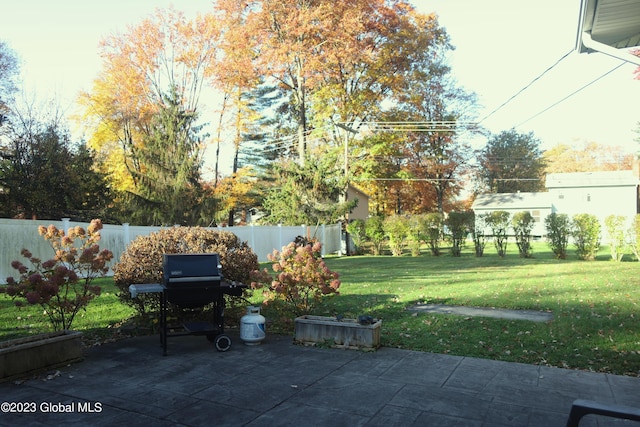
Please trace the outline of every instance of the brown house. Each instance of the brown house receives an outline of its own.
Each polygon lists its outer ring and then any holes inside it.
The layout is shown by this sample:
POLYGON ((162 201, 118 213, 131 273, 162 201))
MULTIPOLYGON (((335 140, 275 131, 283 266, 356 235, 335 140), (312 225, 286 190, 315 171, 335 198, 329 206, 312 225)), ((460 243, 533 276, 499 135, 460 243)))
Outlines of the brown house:
POLYGON ((356 219, 360 219, 365 220, 369 217, 369 196, 362 191, 358 188, 350 184, 347 190, 347 196, 348 200, 357 200, 358 202, 356 207, 352 211, 349 215, 350 220, 356 219))

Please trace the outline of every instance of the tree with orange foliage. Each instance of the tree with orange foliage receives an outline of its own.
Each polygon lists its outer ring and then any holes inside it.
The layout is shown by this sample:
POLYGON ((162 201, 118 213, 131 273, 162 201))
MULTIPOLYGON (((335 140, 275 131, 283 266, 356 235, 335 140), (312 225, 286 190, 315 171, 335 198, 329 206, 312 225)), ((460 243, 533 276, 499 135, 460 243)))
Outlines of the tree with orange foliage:
POLYGON ((222 178, 214 190, 214 196, 218 204, 217 208, 216 222, 225 223, 229 226, 235 225, 233 212, 238 209, 242 210, 242 218, 241 223, 246 223, 246 216, 248 211, 259 204, 259 192, 255 185, 256 179, 255 173, 251 167, 245 167, 239 169, 230 176, 222 178))
POLYGON ((215 9, 212 15, 221 28, 219 44, 219 52, 214 71, 215 75, 212 81, 213 86, 222 92, 222 105, 220 109, 216 141, 216 155, 214 177, 214 188, 218 184, 219 161, 219 154, 226 123, 230 123, 228 133, 233 134, 234 153, 233 158, 232 174, 236 173, 239 167, 238 160, 243 136, 257 120, 258 115, 252 105, 251 94, 259 84, 261 80, 256 70, 255 61, 256 54, 252 48, 252 35, 246 18, 251 6, 247 3, 235 0, 218 0, 215 5, 215 9), (224 120, 229 115, 230 119, 224 120))
POLYGON ((587 172, 598 171, 629 170, 633 168, 634 154, 626 152, 621 146, 612 146, 599 144, 595 142, 585 142, 580 146, 570 146, 566 144, 559 144, 543 153, 543 157, 546 162, 545 173, 587 172))
POLYGON ((451 201, 461 190, 463 181, 461 177, 465 172, 471 148, 461 141, 461 131, 453 125, 449 131, 439 130, 429 130, 429 126, 418 123, 469 121, 475 102, 475 96, 457 85, 450 75, 450 69, 446 64, 447 53, 452 47, 444 30, 439 27, 435 16, 406 13, 421 25, 415 28, 410 25, 404 25, 403 37, 396 36, 395 46, 402 51, 416 52, 407 56, 407 63, 400 62, 395 64, 397 71, 393 77, 395 81, 389 96, 394 102, 394 110, 379 117, 387 122, 384 126, 385 132, 374 138, 367 138, 355 143, 358 147, 357 158, 353 165, 354 169, 371 164, 370 153, 375 152, 369 144, 374 140, 380 147, 388 143, 387 155, 396 156, 396 160, 387 159, 387 174, 378 175, 372 185, 378 194, 385 192, 385 198, 394 198, 394 204, 386 203, 385 213, 419 213, 436 211, 442 213, 451 207, 451 201))
MULTIPOLYGON (((332 120, 349 123, 360 122, 377 116, 384 101, 392 98, 393 94, 401 90, 419 58, 421 65, 431 52, 431 44, 441 43, 443 31, 437 24, 435 17, 421 15, 405 0, 386 1, 382 0, 263 0, 247 11, 246 28, 250 29, 256 55, 255 65, 258 73, 267 80, 276 82, 290 106, 289 110, 297 127, 297 161, 303 164, 308 153, 307 139, 310 131, 332 120)), ((335 134, 335 142, 343 143, 343 136, 335 134)))
MULTIPOLYGON (((353 175, 363 172, 371 177, 374 170, 379 169, 366 153, 372 151, 354 138, 356 134, 337 126, 327 132, 327 124, 334 122, 355 130, 362 129, 365 122, 380 119, 385 113, 385 107, 400 102, 403 95, 414 93, 417 98, 431 95, 416 88, 418 83, 431 73, 440 73, 442 54, 451 48, 444 29, 439 26, 436 16, 432 14, 420 14, 405 0, 386 1, 382 0, 315 0, 263 0, 255 3, 255 8, 247 9, 244 31, 250 30, 254 35, 247 40, 254 43, 255 71, 267 81, 276 82, 288 104, 287 110, 296 126, 298 163, 303 164, 312 151, 309 135, 315 132, 314 139, 322 146, 315 152, 324 157, 328 149, 341 149, 346 143, 350 155, 361 148, 367 159, 358 158, 353 167, 353 175), (367 163, 358 166, 359 160, 367 163)), ((365 183, 380 194, 388 190, 399 190, 396 195, 407 200, 411 199, 402 183, 385 182, 381 185, 365 183)), ((447 186, 433 186, 441 200, 454 193, 447 186)), ((416 115, 405 112, 405 119, 414 120, 416 115)), ((394 164, 392 159, 388 170, 392 174, 394 164)), ((393 177, 376 175, 377 178, 393 177)), ((385 196, 379 196, 380 204, 385 196)), ((390 151, 399 151, 399 146, 390 151)), ((441 184, 446 181, 432 181, 441 184)))
MULTIPOLYGON (((453 125, 450 130, 441 129, 437 130, 417 129, 407 133, 404 144, 401 149, 406 160, 404 168, 407 177, 418 179, 409 191, 407 208, 414 213, 437 212, 444 214, 446 208, 451 208, 450 203, 461 191, 464 186, 463 176, 469 169, 469 161, 472 151, 469 145, 463 142, 464 128, 460 129, 453 125)), ((407 90, 400 100, 399 106, 407 119, 417 122, 444 122, 453 123, 468 120, 465 115, 475 101, 474 95, 466 92, 451 79, 449 67, 443 64, 444 52, 440 52, 440 60, 434 59, 428 73, 422 70, 417 73, 421 76, 413 82, 411 91, 407 90)))
MULTIPOLYGON (((219 29, 213 16, 198 16, 194 21, 188 21, 183 14, 171 9, 164 11, 158 9, 155 15, 147 18, 137 25, 129 27, 127 33, 110 36, 102 41, 100 53, 104 61, 102 72, 95 81, 92 92, 81 94, 80 102, 84 109, 83 121, 92 125, 88 145, 98 153, 102 161, 101 167, 112 182, 112 188, 122 194, 130 193, 141 194, 139 177, 144 176, 147 166, 138 154, 144 151, 145 140, 154 132, 152 128, 153 118, 164 108, 172 108, 167 102, 168 97, 179 101, 182 111, 195 115, 198 111, 201 92, 206 79, 211 77, 219 35, 219 29)), ((170 145, 175 142, 167 138, 165 142, 170 145)), ((124 203, 127 199, 121 198, 119 203, 124 203)))

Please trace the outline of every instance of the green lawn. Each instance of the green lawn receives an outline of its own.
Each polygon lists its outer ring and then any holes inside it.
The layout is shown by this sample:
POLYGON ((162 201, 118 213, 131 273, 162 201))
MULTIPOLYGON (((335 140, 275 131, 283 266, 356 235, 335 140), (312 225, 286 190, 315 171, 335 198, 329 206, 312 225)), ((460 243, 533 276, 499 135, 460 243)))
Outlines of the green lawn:
POLYGON ((327 260, 329 267, 341 273, 341 295, 331 300, 326 314, 340 313, 350 317, 365 313, 383 319, 382 345, 392 347, 581 369, 632 375, 640 375, 640 286, 640 262, 611 262, 603 252, 597 261, 557 260, 540 245, 534 259, 520 259, 515 252, 501 260, 489 247, 486 256, 479 259, 466 252, 461 258, 424 256, 418 257, 352 257, 327 260), (551 323, 545 323, 410 312, 405 308, 417 303, 429 303, 551 311, 555 317, 551 323))
MULTIPOLYGON (((328 297, 319 315, 342 315, 350 317, 366 314, 383 319, 382 346, 553 366, 565 367, 636 376, 640 375, 640 292, 639 281, 640 263, 635 261, 612 262, 604 249, 595 262, 573 260, 555 260, 544 244, 537 244, 534 259, 520 259, 513 244, 509 253, 504 259, 498 257, 492 247, 487 247, 485 257, 477 258, 467 249, 459 259, 445 255, 437 258, 427 254, 418 257, 362 256, 327 258, 327 265, 341 275, 340 295, 328 297), (428 302, 473 306, 552 311, 555 319, 550 323, 410 312, 406 308, 414 304, 428 302)), ((95 332, 108 325, 116 325, 133 314, 132 310, 119 304, 109 279, 103 279, 103 294, 77 319, 74 329, 83 329, 95 332)), ((41 330, 46 324, 46 318, 35 308, 17 310, 5 297, 0 297, 0 339, 41 330)), ((271 331, 291 331, 291 323, 281 324, 267 308, 262 312, 270 321, 271 331)), ((242 316, 242 310, 229 310, 227 318, 242 316)), ((262 297, 257 291, 251 301, 258 304, 262 297)))

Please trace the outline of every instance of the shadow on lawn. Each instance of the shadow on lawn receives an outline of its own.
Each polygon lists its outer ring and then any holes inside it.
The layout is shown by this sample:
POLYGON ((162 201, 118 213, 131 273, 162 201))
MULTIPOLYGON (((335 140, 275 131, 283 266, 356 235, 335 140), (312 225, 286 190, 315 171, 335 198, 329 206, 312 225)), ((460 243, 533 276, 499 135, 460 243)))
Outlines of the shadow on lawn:
POLYGON ((324 302, 320 311, 318 314, 331 317, 341 316, 345 318, 357 319, 359 316, 364 315, 379 319, 386 319, 390 320, 399 318, 406 314, 406 308, 416 303, 422 302, 445 304, 450 299, 446 298, 424 299, 418 301, 412 302, 403 301, 396 295, 392 293, 371 293, 367 294, 342 294, 334 298, 329 299, 324 302))

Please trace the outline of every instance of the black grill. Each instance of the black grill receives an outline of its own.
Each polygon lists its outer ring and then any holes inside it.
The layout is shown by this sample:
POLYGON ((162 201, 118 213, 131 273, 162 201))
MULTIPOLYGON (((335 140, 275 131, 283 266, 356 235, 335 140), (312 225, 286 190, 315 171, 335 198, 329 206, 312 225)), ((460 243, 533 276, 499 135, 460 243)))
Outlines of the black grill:
POLYGON ((218 254, 163 254, 163 279, 167 300, 171 303, 184 308, 197 308, 215 302, 221 293, 222 272, 218 254))
POLYGON ((161 301, 161 340, 165 356, 167 351, 167 339, 174 336, 193 335, 205 335, 210 341, 214 342, 218 351, 227 351, 231 344, 231 339, 224 332, 224 294, 240 296, 245 285, 234 282, 226 282, 223 277, 218 254, 209 253, 207 254, 163 254, 163 289, 161 301), (169 302, 178 307, 193 309, 213 304, 213 317, 212 322, 191 322, 183 324, 185 332, 173 333, 169 334, 167 322, 167 310, 169 302))

